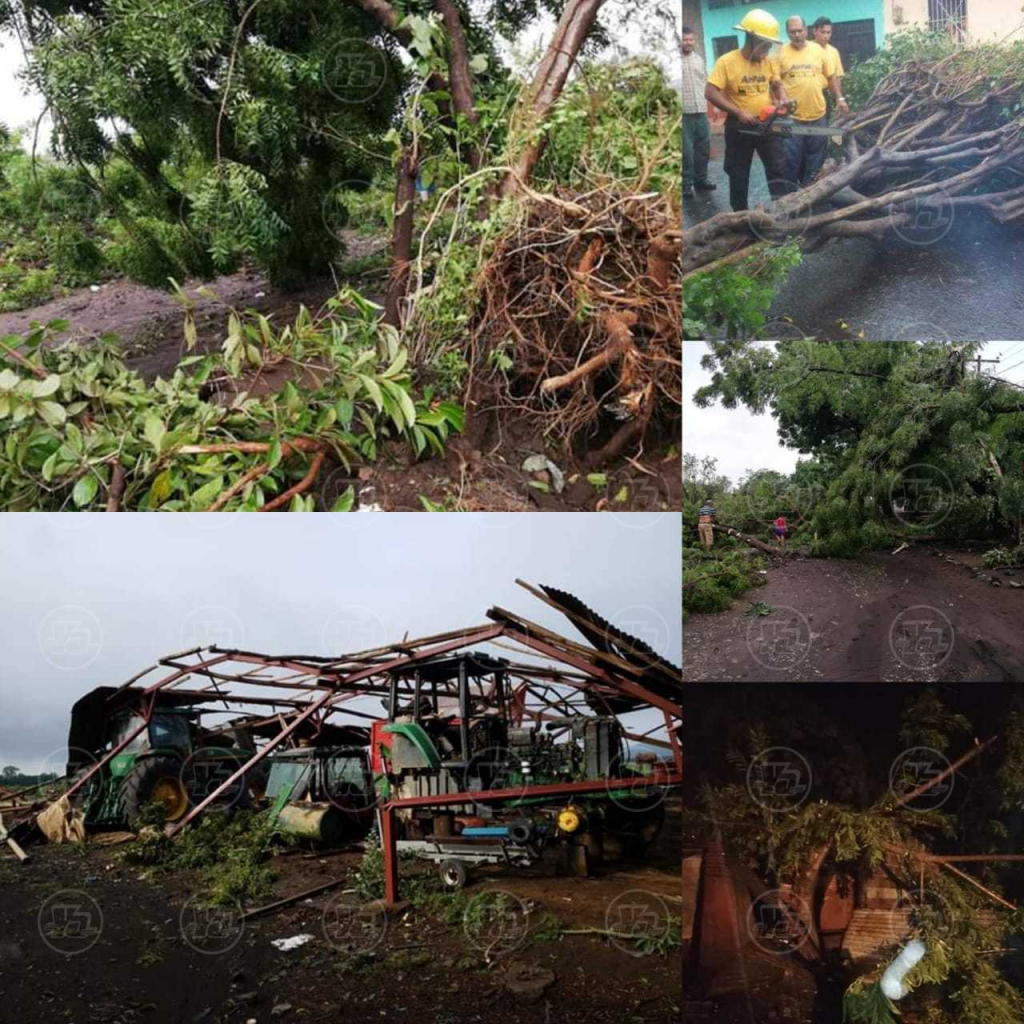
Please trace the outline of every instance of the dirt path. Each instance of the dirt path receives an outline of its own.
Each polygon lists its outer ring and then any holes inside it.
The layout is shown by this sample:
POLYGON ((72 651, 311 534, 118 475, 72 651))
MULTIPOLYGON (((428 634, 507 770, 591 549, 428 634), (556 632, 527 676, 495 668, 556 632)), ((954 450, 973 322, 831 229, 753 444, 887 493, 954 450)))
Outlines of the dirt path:
MULTIPOLYGON (((33 323, 60 319, 70 321, 69 329, 58 338, 91 339, 110 332, 122 338, 127 364, 148 379, 170 375, 185 353, 182 309, 169 292, 121 279, 98 286, 98 290, 80 289, 48 303, 17 312, 0 314, 0 335, 27 333, 33 323)), ((265 314, 274 313, 275 323, 284 324, 294 317, 301 303, 316 309, 337 290, 332 280, 318 282, 298 292, 284 292, 271 286, 264 275, 253 271, 242 271, 204 283, 223 301, 219 302, 197 295, 195 289, 205 282, 188 280, 183 287, 195 301, 199 352, 215 348, 223 340, 226 315, 222 302, 241 309, 251 308, 265 314)))
MULTIPOLYGON (((1024 572, 1010 578, 998 573, 1000 588, 975 577, 965 565, 953 564, 927 550, 906 550, 897 555, 876 551, 854 561, 798 558, 770 571, 767 585, 746 592, 726 613, 692 615, 683 627, 684 680, 694 681, 1005 682, 1024 681, 1024 590, 1010 587, 1010 580, 1024 582, 1024 572), (747 617, 745 613, 751 603, 761 601, 776 607, 769 616, 747 617)), ((959 560, 970 561, 973 556, 953 552, 959 560)))

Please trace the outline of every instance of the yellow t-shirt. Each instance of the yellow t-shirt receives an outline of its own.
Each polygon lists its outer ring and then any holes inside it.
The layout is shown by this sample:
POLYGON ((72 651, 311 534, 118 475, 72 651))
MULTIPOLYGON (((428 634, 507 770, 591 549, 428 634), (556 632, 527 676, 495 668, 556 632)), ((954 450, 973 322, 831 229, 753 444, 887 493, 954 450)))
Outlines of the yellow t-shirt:
POLYGON ((830 65, 823 49, 816 43, 808 41, 800 50, 788 43, 782 47, 778 58, 780 66, 782 80, 789 98, 796 101, 795 119, 801 121, 813 121, 824 117, 827 111, 822 84, 830 73, 830 65))
POLYGON ((843 67, 840 53, 833 45, 827 44, 823 49, 826 57, 827 67, 826 75, 835 74, 841 79, 845 73, 843 67))
POLYGON ((781 79, 778 60, 773 57, 765 57, 759 62, 748 61, 739 49, 725 54, 717 60, 708 79, 709 83, 719 88, 729 99, 746 112, 756 116, 772 102, 770 83, 781 79))

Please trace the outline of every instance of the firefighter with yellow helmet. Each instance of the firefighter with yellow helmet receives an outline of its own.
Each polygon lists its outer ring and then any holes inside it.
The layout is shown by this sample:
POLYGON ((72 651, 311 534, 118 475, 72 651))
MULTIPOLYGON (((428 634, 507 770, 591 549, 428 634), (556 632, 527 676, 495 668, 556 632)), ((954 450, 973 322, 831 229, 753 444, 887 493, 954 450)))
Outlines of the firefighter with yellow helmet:
POLYGON ((705 93, 707 100, 728 115, 725 124, 725 156, 724 169, 730 180, 730 200, 733 211, 747 210, 750 172, 755 152, 761 159, 773 198, 787 192, 781 139, 768 133, 761 136, 740 132, 742 126, 757 126, 760 113, 766 106, 788 104, 778 59, 771 55, 772 48, 781 44, 779 22, 767 11, 754 9, 747 12, 735 29, 746 34, 742 48, 723 54, 716 62, 708 78, 705 93))

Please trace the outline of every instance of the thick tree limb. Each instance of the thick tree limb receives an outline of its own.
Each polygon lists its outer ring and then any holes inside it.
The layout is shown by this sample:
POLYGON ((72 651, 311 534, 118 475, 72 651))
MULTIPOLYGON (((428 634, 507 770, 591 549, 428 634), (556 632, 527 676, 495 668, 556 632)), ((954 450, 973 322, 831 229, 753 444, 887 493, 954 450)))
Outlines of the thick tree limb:
POLYGON ((727 526, 717 524, 713 524, 713 530, 723 532, 730 536, 736 537, 751 546, 764 553, 775 556, 791 556, 797 553, 793 551, 781 548, 774 548, 758 539, 742 533, 739 531, 727 526))

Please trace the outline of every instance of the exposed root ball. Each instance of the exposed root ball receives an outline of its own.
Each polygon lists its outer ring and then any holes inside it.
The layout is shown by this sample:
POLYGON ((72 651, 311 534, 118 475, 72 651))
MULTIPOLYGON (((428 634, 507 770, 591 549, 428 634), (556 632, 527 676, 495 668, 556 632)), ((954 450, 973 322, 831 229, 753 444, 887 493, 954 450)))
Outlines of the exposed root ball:
POLYGON ((496 404, 544 419, 544 431, 586 455, 587 463, 594 466, 640 447, 652 421, 673 422, 679 415, 681 404, 681 289, 679 212, 659 193, 629 194, 602 189, 582 195, 532 196, 523 202, 520 218, 501 236, 482 274, 482 304, 474 328, 474 365, 494 394, 496 404), (496 368, 495 352, 503 352, 514 364, 507 375, 496 368))

